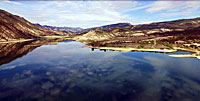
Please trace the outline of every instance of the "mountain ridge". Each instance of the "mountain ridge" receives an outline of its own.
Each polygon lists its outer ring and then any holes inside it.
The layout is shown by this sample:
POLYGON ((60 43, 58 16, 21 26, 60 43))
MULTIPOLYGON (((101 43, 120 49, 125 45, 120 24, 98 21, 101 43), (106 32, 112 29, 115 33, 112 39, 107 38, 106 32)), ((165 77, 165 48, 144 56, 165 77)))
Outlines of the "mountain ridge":
MULTIPOLYGON (((159 34, 168 32, 172 32, 177 31, 175 32, 182 31, 192 29, 199 27, 200 27, 200 18, 195 18, 193 19, 184 19, 171 21, 163 22, 159 22, 147 24, 135 25, 128 24, 130 25, 123 27, 113 27, 109 28, 105 27, 98 27, 91 30, 90 30, 82 35, 80 35, 76 38, 74 39, 83 40, 92 40, 92 36, 97 38, 97 36, 95 36, 100 34, 95 34, 95 31, 93 31, 93 34, 91 34, 92 32, 90 31, 94 30, 100 30, 104 32, 101 32, 105 34, 106 35, 101 35, 101 38, 95 40, 98 41, 102 41, 103 39, 107 39, 107 40, 111 37, 109 36, 118 37, 131 37, 146 36, 150 36, 154 34, 159 34), (108 33, 111 34, 113 35, 108 35, 108 33), (105 38, 106 36, 108 38, 105 38), (102 38, 103 36, 104 38, 102 38), (103 29, 104 28, 106 29, 103 29), (90 35, 87 35, 88 34, 90 35)), ((109 26, 111 25, 106 25, 109 26)))
POLYGON ((38 26, 42 28, 45 28, 51 30, 61 31, 66 32, 81 33, 85 33, 90 31, 91 30, 100 30, 107 31, 112 28, 119 27, 121 28, 131 26, 131 24, 129 23, 117 23, 113 24, 105 25, 97 27, 87 28, 84 29, 80 27, 60 27, 45 25, 36 24, 34 25, 38 26))
POLYGON ((54 26, 42 25, 42 26, 38 24, 38 26, 42 27, 43 28, 47 27, 46 28, 48 29, 60 31, 70 31, 75 33, 79 33, 84 34, 92 30, 98 30, 107 31, 112 30, 112 29, 117 27, 121 28, 125 28, 128 27, 132 30, 134 31, 135 30, 142 30, 159 29, 163 28, 170 29, 180 29, 178 30, 189 28, 191 28, 189 27, 194 25, 191 25, 195 23, 191 23, 189 22, 194 22, 195 20, 199 21, 200 19, 200 17, 195 17, 197 18, 185 19, 181 19, 169 21, 155 22, 154 22, 147 24, 143 24, 133 25, 129 23, 118 23, 105 25, 97 27, 93 27, 84 29, 79 27, 77 28, 71 27, 58 27, 54 26), (61 29, 63 28, 63 30, 61 29), (188 23, 185 23, 186 22, 188 23), (182 23, 184 24, 181 24, 182 23), (184 28, 185 27, 187 28, 184 28))
POLYGON ((66 32, 71 32, 76 33, 82 31, 80 30, 84 30, 82 28, 78 27, 61 27, 53 26, 45 25, 41 25, 37 23, 38 24, 34 24, 37 26, 42 28, 46 28, 46 29, 59 31, 66 32))

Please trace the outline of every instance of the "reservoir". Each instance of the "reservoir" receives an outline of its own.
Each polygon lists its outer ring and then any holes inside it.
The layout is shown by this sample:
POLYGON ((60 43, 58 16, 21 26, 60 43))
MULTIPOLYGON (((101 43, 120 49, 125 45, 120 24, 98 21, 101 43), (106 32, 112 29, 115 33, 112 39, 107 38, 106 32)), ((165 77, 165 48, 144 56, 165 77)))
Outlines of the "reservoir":
POLYGON ((53 45, 42 45, 37 47, 29 44, 31 43, 19 43, 10 45, 8 44, 1 46, 0 55, 0 101, 12 101, 16 100, 21 101, 84 101, 149 101, 150 98, 153 101, 198 101, 200 98, 200 63, 199 59, 193 58, 181 58, 169 57, 168 55, 173 53, 137 52, 139 51, 128 52, 124 52, 84 48, 85 44, 74 41, 63 41, 53 45))

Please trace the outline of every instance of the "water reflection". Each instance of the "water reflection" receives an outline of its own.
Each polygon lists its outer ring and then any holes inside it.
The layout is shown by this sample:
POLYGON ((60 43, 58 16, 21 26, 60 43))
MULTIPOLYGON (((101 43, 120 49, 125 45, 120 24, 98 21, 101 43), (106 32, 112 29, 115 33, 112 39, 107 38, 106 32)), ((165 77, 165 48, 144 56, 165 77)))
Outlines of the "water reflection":
POLYGON ((29 42, 14 43, 10 43, 0 44, 0 65, 11 62, 12 61, 16 59, 17 58, 21 57, 25 55, 29 52, 33 50, 40 45, 32 45, 33 43, 33 41, 27 41, 29 42))
POLYGON ((90 48, 81 48, 85 45, 78 42, 61 42, 57 45, 44 45, 34 50, 25 56, 15 60, 7 64, 0 66, 0 99, 9 101, 20 100, 32 100, 65 101, 67 100, 72 101, 147 101, 150 99, 154 101, 176 100, 180 101, 185 100, 199 100, 200 96, 200 66, 200 61, 194 58, 175 58, 169 57, 165 54, 159 53, 137 52, 129 52, 125 53, 116 51, 93 50, 92 52, 90 48))

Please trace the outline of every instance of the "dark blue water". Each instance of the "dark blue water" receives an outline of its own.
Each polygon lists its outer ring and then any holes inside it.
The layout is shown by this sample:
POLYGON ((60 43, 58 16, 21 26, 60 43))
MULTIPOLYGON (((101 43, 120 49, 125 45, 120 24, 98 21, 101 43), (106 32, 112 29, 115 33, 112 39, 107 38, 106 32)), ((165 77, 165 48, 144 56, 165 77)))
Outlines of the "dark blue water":
POLYGON ((195 58, 177 58, 169 57, 168 54, 162 53, 140 52, 129 52, 107 51, 97 49, 93 50, 89 48, 81 48, 86 45, 79 42, 61 42, 57 45, 45 45, 38 47, 24 56, 12 60, 11 62, 0 65, 0 101, 38 101, 36 100, 44 101, 199 101, 200 97, 200 61, 195 58))

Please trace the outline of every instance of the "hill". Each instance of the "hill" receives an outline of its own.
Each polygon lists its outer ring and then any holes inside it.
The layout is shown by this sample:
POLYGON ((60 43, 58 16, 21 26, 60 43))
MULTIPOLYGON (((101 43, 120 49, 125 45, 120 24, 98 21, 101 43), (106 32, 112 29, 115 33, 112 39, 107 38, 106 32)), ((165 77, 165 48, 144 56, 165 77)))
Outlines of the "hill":
POLYGON ((50 30, 38 27, 39 26, 36 26, 25 19, 19 16, 15 15, 14 15, 3 10, 0 10, 0 41, 7 41, 18 40, 29 39, 33 39, 40 38, 41 36, 58 35, 69 35, 69 33, 66 33, 55 31, 50 30))
POLYGON ((84 29, 78 32, 81 33, 86 33, 92 30, 98 30, 107 31, 112 29, 113 28, 120 27, 118 28, 123 28, 131 26, 133 26, 129 23, 118 23, 114 24, 106 25, 103 26, 90 28, 84 29))
MULTIPOLYGON (((200 49, 200 47, 198 48, 198 44, 200 44, 200 18, 194 18, 192 19, 185 19, 170 21, 163 22, 159 22, 147 24, 135 25, 131 25, 124 27, 107 27, 105 28, 109 30, 103 30, 97 29, 91 30, 85 34, 74 37, 74 40, 80 41, 94 47, 127 47, 142 48, 146 48, 167 49, 171 49, 175 47, 185 47, 182 45, 186 44, 190 44, 188 45, 199 49, 200 49), (197 46, 193 46, 194 42, 197 46)), ((192 47, 187 47, 190 48, 192 47)))

